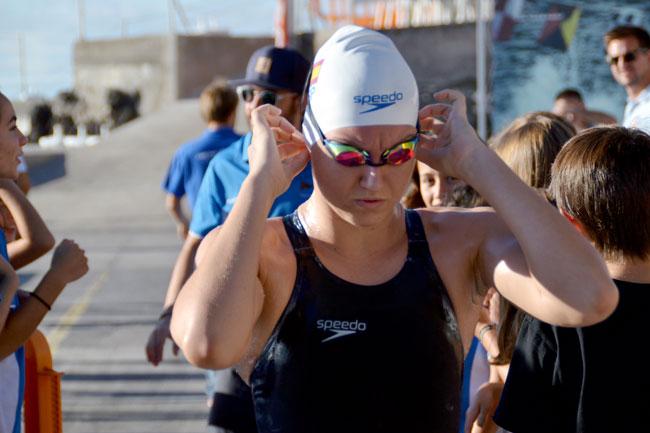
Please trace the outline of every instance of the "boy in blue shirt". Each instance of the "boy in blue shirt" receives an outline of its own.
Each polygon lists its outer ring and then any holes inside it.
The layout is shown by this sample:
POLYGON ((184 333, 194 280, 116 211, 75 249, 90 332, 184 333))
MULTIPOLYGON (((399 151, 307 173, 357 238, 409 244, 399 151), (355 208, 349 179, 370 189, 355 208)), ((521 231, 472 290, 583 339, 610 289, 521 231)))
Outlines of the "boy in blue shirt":
POLYGON ((238 100, 237 94, 225 83, 212 83, 205 88, 200 97, 200 107, 201 115, 208 126, 207 130, 199 137, 184 144, 175 152, 162 186, 166 193, 166 207, 170 215, 176 224, 179 236, 184 240, 187 235, 189 218, 183 214, 181 207, 181 198, 186 195, 190 208, 193 208, 201 181, 211 159, 219 152, 241 137, 233 131, 233 128, 238 100))

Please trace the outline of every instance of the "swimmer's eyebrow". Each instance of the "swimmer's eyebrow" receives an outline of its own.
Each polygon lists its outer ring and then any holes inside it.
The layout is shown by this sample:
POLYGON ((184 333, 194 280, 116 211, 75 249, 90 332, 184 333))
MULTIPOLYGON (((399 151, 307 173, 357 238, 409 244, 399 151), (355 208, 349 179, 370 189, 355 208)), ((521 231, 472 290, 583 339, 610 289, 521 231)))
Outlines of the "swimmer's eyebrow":
POLYGON ((330 137, 326 137, 327 139, 339 142, 343 144, 350 145, 357 147, 362 148, 364 144, 363 142, 354 138, 350 138, 346 137, 347 138, 340 137, 340 138, 335 135, 336 136, 330 137))
POLYGON ((17 117, 15 115, 13 116, 9 119, 9 120, 7 124, 9 125, 17 121, 17 117))

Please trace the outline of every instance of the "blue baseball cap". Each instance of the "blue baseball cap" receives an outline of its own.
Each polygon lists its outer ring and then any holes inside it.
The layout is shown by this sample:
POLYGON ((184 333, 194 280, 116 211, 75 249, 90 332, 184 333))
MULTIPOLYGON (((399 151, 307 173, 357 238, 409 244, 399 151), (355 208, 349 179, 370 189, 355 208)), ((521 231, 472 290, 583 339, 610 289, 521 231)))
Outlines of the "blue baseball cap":
POLYGON ((245 78, 230 81, 231 85, 236 87, 241 85, 250 84, 273 90, 288 90, 297 93, 302 93, 310 68, 310 63, 297 51, 292 49, 280 48, 272 46, 266 46, 259 49, 253 53, 248 63, 245 78))

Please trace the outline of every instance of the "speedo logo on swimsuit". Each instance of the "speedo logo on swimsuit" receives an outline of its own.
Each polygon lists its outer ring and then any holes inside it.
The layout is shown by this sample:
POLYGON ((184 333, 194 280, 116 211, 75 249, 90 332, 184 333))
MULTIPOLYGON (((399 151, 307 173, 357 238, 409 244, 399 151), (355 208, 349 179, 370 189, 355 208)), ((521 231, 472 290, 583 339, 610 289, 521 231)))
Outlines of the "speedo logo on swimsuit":
POLYGON ((402 92, 394 91, 393 93, 385 94, 376 94, 360 95, 354 96, 353 100, 355 104, 360 104, 364 109, 366 105, 372 106, 358 114, 362 114, 384 109, 402 100, 404 96, 402 92))
POLYGON ((333 334, 321 341, 326 342, 341 337, 366 331, 367 327, 366 323, 358 320, 350 321, 346 321, 323 319, 317 320, 317 329, 325 331, 333 332, 333 334))

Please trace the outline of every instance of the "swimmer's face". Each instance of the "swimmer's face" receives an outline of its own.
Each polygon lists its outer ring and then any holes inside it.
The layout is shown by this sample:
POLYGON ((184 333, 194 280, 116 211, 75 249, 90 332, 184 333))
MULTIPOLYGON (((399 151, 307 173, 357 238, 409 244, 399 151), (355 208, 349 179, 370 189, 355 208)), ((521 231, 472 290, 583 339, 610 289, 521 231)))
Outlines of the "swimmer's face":
MULTIPOLYGON (((348 167, 336 162, 320 142, 311 148, 316 194, 322 196, 331 207, 344 219, 352 223, 364 225, 373 222, 378 218, 394 211, 407 187, 415 162, 415 158, 396 166, 388 164, 378 167, 367 165, 348 167)), ((326 132, 326 138, 357 147, 368 152, 375 163, 379 163, 382 152, 413 137, 416 132, 415 127, 406 125, 398 126, 382 126, 345 127, 326 132)))
POLYGON ((15 179, 19 176, 17 169, 20 162, 18 158, 22 153, 22 147, 28 141, 16 125, 16 115, 13 106, 7 99, 0 95, 0 177, 15 179))
POLYGON ((426 207, 441 206, 445 206, 450 201, 453 190, 461 182, 457 179, 446 175, 432 168, 421 162, 417 162, 420 192, 423 200, 426 207))

